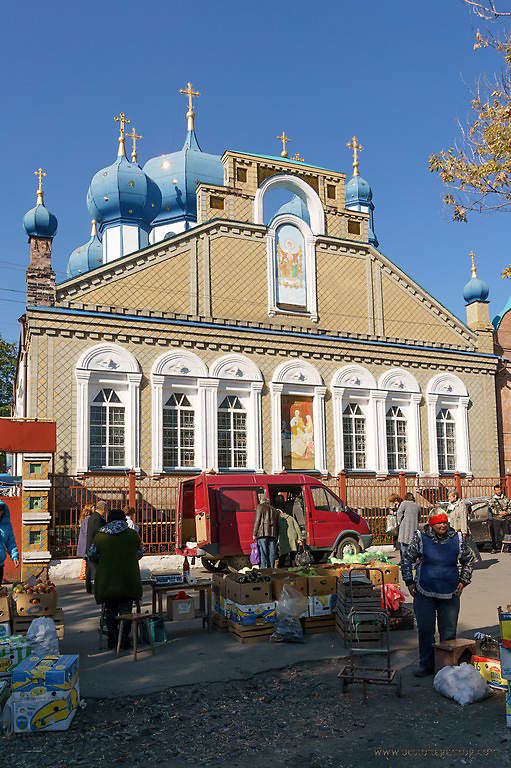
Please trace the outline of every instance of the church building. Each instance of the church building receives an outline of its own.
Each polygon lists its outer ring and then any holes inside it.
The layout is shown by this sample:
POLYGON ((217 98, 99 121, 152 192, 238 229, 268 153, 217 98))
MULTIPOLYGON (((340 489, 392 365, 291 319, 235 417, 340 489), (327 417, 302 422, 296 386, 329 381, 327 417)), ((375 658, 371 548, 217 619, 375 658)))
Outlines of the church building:
POLYGON ((187 129, 182 147, 139 164, 135 129, 128 133, 128 117, 120 113, 117 158, 92 176, 86 202, 92 223, 90 239, 70 253, 66 280, 56 285, 50 257, 58 223, 44 201, 41 170, 36 205, 23 219, 30 250, 14 415, 57 420, 56 474, 82 477, 99 472, 107 478, 133 469, 141 477, 185 476, 203 470, 219 472, 263 472, 302 471, 324 477, 343 471, 376 480, 402 472, 433 480, 459 472, 468 478, 499 476, 494 329, 488 318, 487 285, 475 276, 466 287, 467 323, 461 321, 380 251, 372 189, 359 173, 360 143, 352 138, 353 172, 348 178, 341 170, 318 167, 287 151, 288 136, 281 132, 282 151, 273 156, 227 148, 221 156, 202 151, 195 131, 193 99, 199 95, 187 84, 187 129), (124 143, 129 136, 134 147, 128 159, 124 143))

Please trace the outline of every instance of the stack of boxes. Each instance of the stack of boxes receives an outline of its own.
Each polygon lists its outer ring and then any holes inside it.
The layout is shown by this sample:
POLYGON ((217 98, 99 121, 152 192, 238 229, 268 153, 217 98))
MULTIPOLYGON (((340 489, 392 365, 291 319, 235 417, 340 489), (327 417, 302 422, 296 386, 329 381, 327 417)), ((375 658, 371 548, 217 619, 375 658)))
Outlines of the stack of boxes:
POLYGON ((0 640, 5 637, 9 636, 11 634, 10 621, 10 614, 9 599, 7 589, 0 587, 0 640))
POLYGON ((10 709, 14 732, 19 733, 50 731, 60 731, 68 729, 76 712, 80 698, 78 669, 79 657, 74 655, 37 657, 29 656, 12 671, 11 696, 7 705, 10 709))
POLYGON ((337 600, 335 621, 336 630, 345 646, 355 644, 359 647, 377 647, 381 645, 382 639, 382 624, 375 619, 364 618, 363 613, 381 611, 381 605, 380 588, 374 586, 370 579, 362 574, 353 575, 351 581, 348 573, 339 577, 337 581, 337 600), (353 621, 350 620, 350 614, 353 610, 353 621), (358 618, 356 612, 361 612, 358 618))
POLYGON ((501 677, 507 682, 506 699, 506 725, 511 728, 511 605, 508 605, 505 612, 499 607, 498 611, 500 630, 500 644, 499 648, 500 658, 500 671, 501 677))
POLYGON ((0 680, 6 680, 10 685, 11 674, 16 666, 26 659, 30 654, 30 647, 24 636, 18 635, 11 635, 0 638, 0 680))

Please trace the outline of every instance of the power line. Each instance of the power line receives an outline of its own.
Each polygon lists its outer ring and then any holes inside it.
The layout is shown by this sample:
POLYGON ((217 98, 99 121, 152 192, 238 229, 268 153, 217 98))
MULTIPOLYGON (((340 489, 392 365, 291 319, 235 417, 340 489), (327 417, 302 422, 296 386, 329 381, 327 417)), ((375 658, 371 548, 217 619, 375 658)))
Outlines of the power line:
POLYGON ((0 290, 5 291, 13 292, 16 293, 25 294, 25 291, 17 289, 7 288, 0 287, 0 290))

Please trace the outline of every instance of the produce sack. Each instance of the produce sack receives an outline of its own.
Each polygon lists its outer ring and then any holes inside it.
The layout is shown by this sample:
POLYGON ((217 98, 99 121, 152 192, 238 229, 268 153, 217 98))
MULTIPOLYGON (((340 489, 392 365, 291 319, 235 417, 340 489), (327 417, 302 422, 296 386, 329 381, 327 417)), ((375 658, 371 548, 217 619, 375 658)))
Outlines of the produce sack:
POLYGON ((398 534, 397 513, 388 513, 386 517, 386 534, 394 536, 398 534))
POLYGON ((26 635, 26 639, 30 646, 32 654, 42 657, 52 655, 60 656, 59 645, 55 623, 50 617, 39 617, 32 620, 26 635))
POLYGON ((488 695, 488 689, 487 682, 471 664, 463 663, 458 666, 447 666, 443 668, 435 675, 433 684, 434 689, 446 697, 453 699, 462 706, 482 700, 488 695))
POLYGON ((304 643, 303 629, 299 617, 308 609, 308 598, 304 596, 294 588, 285 582, 280 597, 276 604, 276 610, 275 631, 270 637, 270 642, 281 642, 304 643))
POLYGON ((260 560, 259 549, 257 544, 254 540, 251 544, 250 563, 253 565, 258 565, 260 564, 260 560))

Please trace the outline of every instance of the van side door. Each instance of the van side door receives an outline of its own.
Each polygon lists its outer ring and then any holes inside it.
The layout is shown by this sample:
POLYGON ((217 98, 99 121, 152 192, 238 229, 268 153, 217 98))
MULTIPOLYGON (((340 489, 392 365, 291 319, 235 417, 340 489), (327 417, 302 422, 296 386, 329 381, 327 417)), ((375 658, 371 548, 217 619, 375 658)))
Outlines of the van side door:
POLYGON ((257 489, 253 486, 223 486, 218 489, 217 494, 218 513, 219 549, 220 555, 236 555, 249 553, 252 540, 252 532, 257 502, 257 489))
POLYGON ((339 532, 343 526, 343 516, 340 510, 341 502, 331 491, 323 486, 317 485, 311 485, 308 487, 309 497, 309 505, 311 521, 312 537, 311 545, 320 548, 327 548, 332 546, 339 532))

